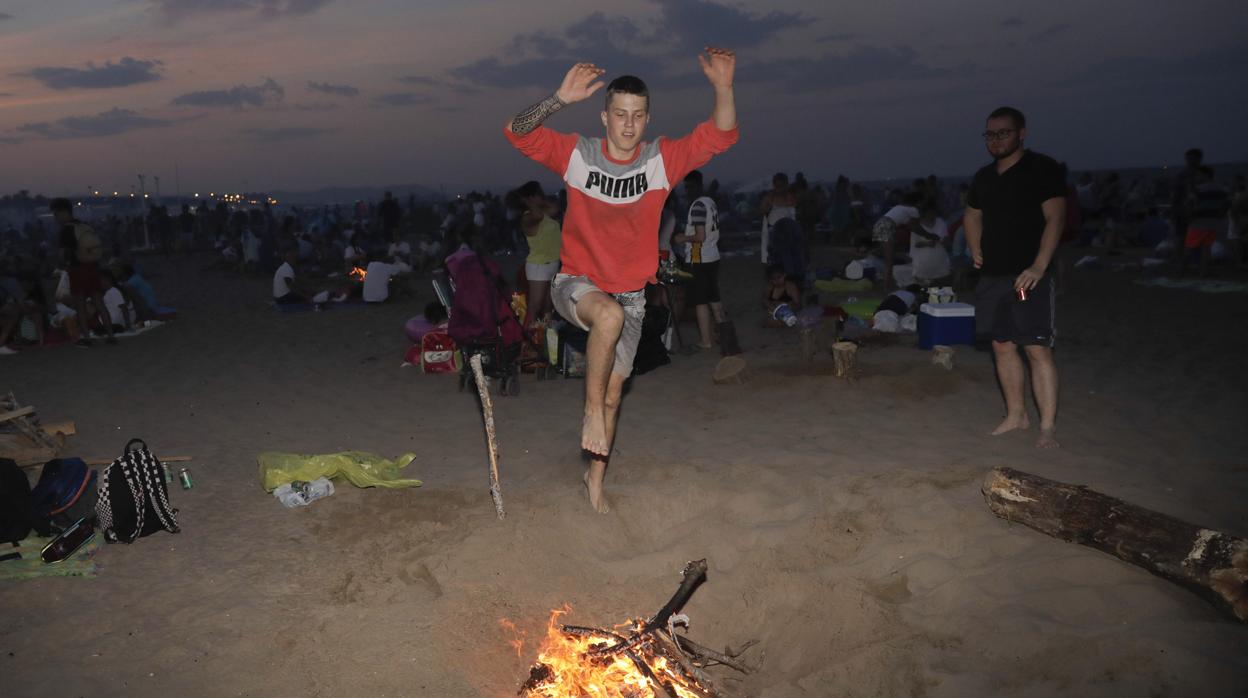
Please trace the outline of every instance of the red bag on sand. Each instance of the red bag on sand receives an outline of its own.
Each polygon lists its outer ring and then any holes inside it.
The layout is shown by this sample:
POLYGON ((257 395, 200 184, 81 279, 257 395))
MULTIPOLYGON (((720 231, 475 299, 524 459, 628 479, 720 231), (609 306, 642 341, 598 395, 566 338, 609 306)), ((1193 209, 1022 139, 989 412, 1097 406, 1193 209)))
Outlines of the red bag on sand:
POLYGON ((428 332, 423 338, 420 347, 420 365, 423 373, 458 373, 460 369, 460 354, 454 341, 449 334, 439 331, 428 332))

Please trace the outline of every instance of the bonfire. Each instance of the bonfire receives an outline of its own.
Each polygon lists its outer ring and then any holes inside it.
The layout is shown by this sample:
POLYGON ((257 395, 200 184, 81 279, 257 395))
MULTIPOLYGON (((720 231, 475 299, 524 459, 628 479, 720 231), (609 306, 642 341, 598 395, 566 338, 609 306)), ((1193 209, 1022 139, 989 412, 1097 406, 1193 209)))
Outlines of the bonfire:
POLYGON ((360 282, 364 281, 367 275, 366 269, 356 266, 348 274, 352 280, 360 282))
POLYGON ((697 643, 677 632, 677 626, 688 627, 688 617, 677 614, 706 575, 706 560, 697 560, 686 565, 680 587, 664 607, 649 620, 635 620, 610 630, 557 623, 570 610, 566 607, 552 612, 546 635, 530 675, 519 690, 519 695, 534 698, 725 698, 726 694, 716 688, 704 669, 712 664, 720 664, 747 674, 752 670, 737 659, 753 642, 748 643, 737 651, 716 652, 697 643))

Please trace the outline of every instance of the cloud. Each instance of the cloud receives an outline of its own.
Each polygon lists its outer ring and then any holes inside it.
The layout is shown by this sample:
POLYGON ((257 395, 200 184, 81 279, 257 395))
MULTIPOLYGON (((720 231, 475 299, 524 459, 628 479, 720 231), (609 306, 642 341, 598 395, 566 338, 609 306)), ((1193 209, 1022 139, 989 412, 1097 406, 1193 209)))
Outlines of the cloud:
POLYGON ((0 22, 7 21, 15 19, 13 15, 6 13, 0 11, 0 22))
POLYGON ((334 132, 338 129, 328 128, 304 127, 276 127, 272 128, 259 128, 243 129, 243 133, 257 141, 270 142, 280 142, 310 138, 334 132))
POLYGON ((338 104, 327 102, 315 102, 311 103, 297 103, 286 105, 280 109, 288 109, 296 111, 311 112, 326 112, 335 110, 339 108, 338 104))
POLYGON ((178 96, 170 103, 174 106, 207 107, 230 107, 234 108, 257 107, 282 101, 285 94, 284 88, 271 78, 266 78, 262 84, 254 86, 238 85, 227 90, 196 91, 178 96))
POLYGON ((5 98, 14 96, 14 93, 8 92, 0 92, 0 98, 5 98))
POLYGON ((159 80, 161 76, 156 68, 161 65, 161 61, 138 59, 126 56, 116 63, 109 61, 100 67, 89 62, 86 68, 60 67, 37 67, 18 75, 32 78, 49 88, 58 90, 79 88, 92 89, 117 88, 159 80))
POLYGON ((1040 31, 1029 36, 1028 40, 1032 42, 1043 42, 1054 38, 1064 33, 1070 29, 1071 25, 1067 23, 1058 23, 1051 25, 1040 31))
POLYGON ((662 9, 661 26, 674 35, 673 44, 697 49, 710 45, 730 47, 737 50, 758 46, 782 30, 806 24, 809 20, 798 13, 772 11, 765 14, 750 12, 731 5, 721 4, 707 0, 656 0, 662 9))
POLYGON ((23 139, 19 137, 14 136, 10 136, 0 135, 0 144, 9 145, 16 145, 22 143, 23 139))
POLYGON ((1089 65, 1062 79, 1061 85, 1094 88, 1119 85, 1134 88, 1146 85, 1151 93, 1159 85, 1185 84, 1192 85, 1202 82, 1235 84, 1242 76, 1242 66, 1248 63, 1248 40, 1227 47, 1185 55, 1142 55, 1113 58, 1089 65))
POLYGON ((432 102, 433 98, 427 95, 412 93, 387 93, 375 97, 373 101, 375 106, 384 107, 403 107, 424 105, 432 102))
POLYGON ((425 76, 409 75, 398 78, 399 82, 410 85, 415 85, 423 87, 435 87, 451 91, 459 94, 468 95, 478 94, 482 91, 478 88, 461 82, 447 80, 425 76))
POLYGON ((483 87, 554 87, 572 64, 589 59, 609 71, 626 70, 633 74, 646 76, 647 82, 668 87, 688 84, 691 74, 701 81, 700 72, 672 72, 673 57, 688 58, 679 66, 695 70, 694 53, 707 44, 721 45, 737 49, 757 47, 785 30, 803 25, 810 20, 799 14, 780 12, 756 13, 708 0, 652 0, 660 9, 660 16, 655 22, 640 24, 631 18, 595 12, 555 33, 543 31, 518 35, 497 55, 485 57, 446 71, 455 80, 483 87))
POLYGON ((236 15, 268 20, 308 15, 315 12, 331 2, 331 0, 151 0, 151 4, 158 17, 166 23, 176 23, 190 17, 207 15, 212 16, 223 16, 236 15))
POLYGON ((54 140, 77 138, 85 138, 115 135, 141 129, 173 125, 174 121, 141 116, 136 112, 129 109, 114 108, 92 116, 68 117, 52 122, 33 122, 18 126, 15 130, 54 140))
POLYGON ((1017 28, 1023 26, 1026 22, 1020 17, 1014 16, 1003 20, 999 23, 1001 28, 1017 28))
POLYGON ((354 97, 360 95, 360 90, 355 87, 347 85, 335 85, 325 82, 314 82, 308 81, 307 86, 308 91, 319 92, 337 96, 354 97))
POLYGON ((948 71, 929 67, 920 62, 917 52, 908 46, 889 47, 861 46, 843 53, 826 53, 818 57, 787 58, 738 66, 738 77, 741 82, 773 82, 791 93, 812 92, 826 89, 893 80, 904 80, 944 76, 948 71))
POLYGON ((816 38, 816 43, 828 43, 846 41, 852 40, 858 38, 858 34, 846 32, 839 32, 824 35, 816 38))

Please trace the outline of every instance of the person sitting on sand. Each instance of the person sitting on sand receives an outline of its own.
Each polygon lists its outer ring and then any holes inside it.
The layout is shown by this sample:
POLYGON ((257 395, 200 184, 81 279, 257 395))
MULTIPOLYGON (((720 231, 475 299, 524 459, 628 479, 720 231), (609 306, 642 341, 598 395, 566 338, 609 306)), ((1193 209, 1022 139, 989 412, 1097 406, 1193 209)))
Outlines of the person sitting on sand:
POLYGON ((302 304, 313 303, 318 294, 312 286, 296 276, 295 266, 298 262, 298 250, 294 247, 290 247, 285 251, 283 264, 279 266, 274 275, 272 291, 274 302, 280 305, 302 304))
POLYGON ((134 328, 134 322, 137 318, 134 308, 118 284, 112 272, 107 270, 101 272, 102 285, 105 290, 102 299, 110 323, 114 332, 128 332, 134 328))
POLYGON ((763 294, 763 306, 766 312, 763 322, 764 327, 774 328, 785 327, 785 323, 775 317, 776 309, 782 304, 787 305, 795 313, 801 309, 801 292, 797 285, 786 273, 782 265, 774 264, 767 268, 767 284, 763 294))
POLYGON ((411 266, 390 256, 387 260, 376 260, 368 263, 363 283, 362 296, 363 300, 368 303, 382 303, 389 299, 391 282, 411 271, 411 266))
MULTIPOLYGON (((346 272, 350 272, 355 268, 364 266, 367 262, 367 256, 363 247, 357 244, 353 235, 348 240, 343 252, 343 258, 346 272)), ((353 233, 353 231, 348 231, 348 233, 353 233)))
POLYGON ((902 203, 893 206, 877 220, 872 229, 872 242, 878 246, 878 252, 883 261, 883 283, 885 289, 894 288, 893 270, 897 239, 899 235, 909 230, 919 218, 920 214, 917 207, 920 195, 916 192, 911 192, 904 197, 902 203))
POLYGON ((943 285, 951 273, 950 257, 947 247, 949 243, 947 222, 938 214, 937 206, 934 201, 928 200, 920 207, 920 215, 916 223, 912 227, 910 253, 915 281, 927 284, 943 285))
POLYGON ((731 51, 711 47, 698 57, 702 71, 715 90, 713 116, 684 138, 641 141, 650 118, 648 89, 642 79, 622 75, 607 86, 605 107, 600 116, 607 137, 594 139, 556 132, 540 125, 551 115, 571 103, 583 101, 605 85, 597 79, 605 72, 590 62, 574 64, 555 93, 517 115, 504 126, 507 139, 524 154, 561 175, 567 186, 568 205, 562 228, 561 271, 551 284, 554 307, 566 320, 589 332, 581 447, 591 455, 591 465, 583 477, 591 504, 600 514, 610 510, 603 492, 603 478, 611 451, 624 383, 630 377, 644 315, 644 288, 658 267, 657 234, 662 206, 673 184, 737 141, 737 123, 733 87, 735 56, 731 51))
POLYGON ((416 344, 420 344, 426 334, 435 330, 445 330, 448 318, 446 307, 439 301, 432 301, 427 303, 422 314, 409 319, 405 325, 405 332, 410 341, 416 344))
POLYGON ((6 346, 19 329, 23 320, 28 318, 34 322, 39 342, 42 346, 44 339, 44 305, 38 298, 37 279, 27 276, 18 276, 7 272, 0 274, 0 355, 16 355, 17 351, 6 346))
POLYGON ((129 264, 123 264, 120 277, 136 310, 138 319, 146 321, 158 320, 163 317, 167 318, 175 313, 174 308, 167 308, 159 305, 153 287, 137 268, 129 264))

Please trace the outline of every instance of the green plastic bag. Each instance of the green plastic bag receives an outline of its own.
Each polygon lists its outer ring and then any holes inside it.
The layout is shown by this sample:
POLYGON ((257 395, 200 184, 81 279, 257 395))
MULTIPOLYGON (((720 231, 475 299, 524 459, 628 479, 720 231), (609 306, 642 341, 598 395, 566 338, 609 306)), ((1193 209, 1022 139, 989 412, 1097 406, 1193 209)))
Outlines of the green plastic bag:
POLYGON ((415 453, 407 453, 393 460, 388 460, 367 452, 348 451, 330 454, 312 455, 276 452, 265 452, 258 456, 260 478, 264 489, 270 492, 282 485, 295 481, 311 481, 321 477, 333 478, 344 477, 356 487, 375 487, 398 488, 422 486, 421 480, 400 478, 401 471, 416 458, 415 453))

